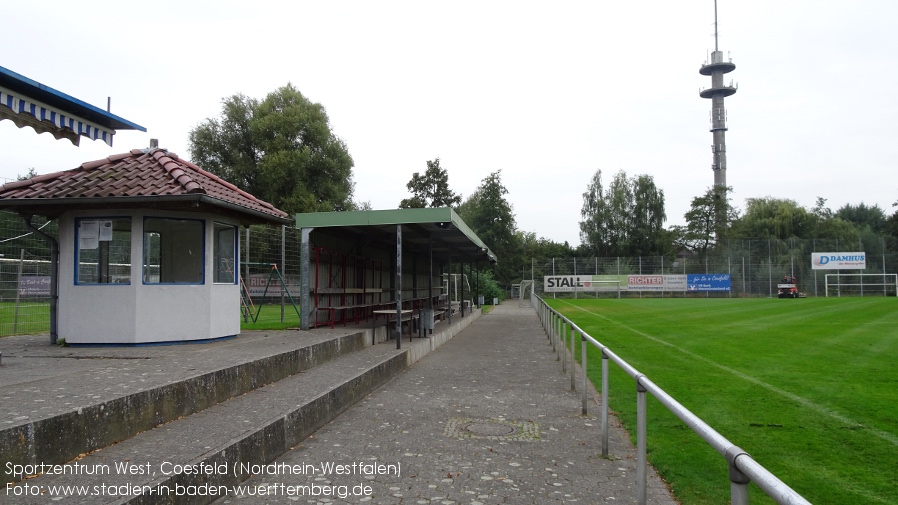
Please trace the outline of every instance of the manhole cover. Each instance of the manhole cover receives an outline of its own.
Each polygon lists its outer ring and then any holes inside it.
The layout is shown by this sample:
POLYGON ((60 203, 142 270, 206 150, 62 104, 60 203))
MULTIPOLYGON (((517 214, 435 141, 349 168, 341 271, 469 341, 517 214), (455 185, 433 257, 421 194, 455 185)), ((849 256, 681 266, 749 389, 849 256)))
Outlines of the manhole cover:
POLYGON ((495 423, 474 422, 464 426, 463 429, 476 435, 489 436, 500 436, 512 434, 516 431, 516 427, 504 424, 495 423))
POLYGON ((497 440, 534 441, 540 439, 539 424, 531 421, 515 421, 503 419, 486 419, 452 418, 447 421, 444 430, 445 436, 463 439, 467 438, 497 440))

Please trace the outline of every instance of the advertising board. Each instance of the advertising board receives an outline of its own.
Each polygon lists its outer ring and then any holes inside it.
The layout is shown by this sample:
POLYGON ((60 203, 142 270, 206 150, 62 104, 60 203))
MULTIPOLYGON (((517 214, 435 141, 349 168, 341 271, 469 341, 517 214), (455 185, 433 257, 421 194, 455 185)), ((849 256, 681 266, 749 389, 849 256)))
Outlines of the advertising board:
POLYGON ((730 274, 687 274, 687 291, 696 292, 729 292, 731 289, 731 281, 730 274))
POLYGON ((834 270, 844 269, 861 270, 866 268, 865 259, 865 252, 840 252, 836 253, 822 252, 814 252, 811 259, 812 265, 812 269, 834 270))

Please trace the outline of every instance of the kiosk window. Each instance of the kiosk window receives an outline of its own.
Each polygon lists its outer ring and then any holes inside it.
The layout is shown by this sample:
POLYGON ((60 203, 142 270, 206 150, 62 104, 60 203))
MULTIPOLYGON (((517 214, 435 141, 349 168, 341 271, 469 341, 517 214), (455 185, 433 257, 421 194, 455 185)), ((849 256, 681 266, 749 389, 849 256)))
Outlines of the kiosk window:
POLYGON ((143 282, 149 284, 202 284, 204 280, 204 221, 164 218, 146 218, 144 222, 143 282))
POLYGON ((127 218, 84 218, 76 220, 77 257, 76 262, 76 284, 130 284, 131 262, 131 220, 127 218))
POLYGON ((225 283, 236 284, 236 227, 219 223, 213 223, 214 237, 214 278, 216 283, 225 283))

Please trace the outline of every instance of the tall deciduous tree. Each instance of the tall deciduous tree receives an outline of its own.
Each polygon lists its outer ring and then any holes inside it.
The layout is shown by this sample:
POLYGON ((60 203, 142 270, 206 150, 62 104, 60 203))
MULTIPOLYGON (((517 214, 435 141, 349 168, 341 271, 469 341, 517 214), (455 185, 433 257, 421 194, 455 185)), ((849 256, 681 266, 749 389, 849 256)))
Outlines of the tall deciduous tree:
POLYGON ((423 175, 418 172, 414 172, 412 178, 407 184, 407 188, 412 194, 411 198, 403 199, 398 206, 404 208, 447 207, 457 208, 463 197, 454 193, 449 187, 447 171, 440 167, 440 159, 436 158, 432 161, 426 161, 427 168, 423 175))
POLYGON ((223 100, 221 117, 205 120, 189 133, 189 147, 192 159, 195 163, 259 198, 269 202, 288 213, 349 210, 355 207, 352 198, 354 190, 352 175, 353 161, 344 142, 332 132, 324 107, 307 99, 291 83, 270 93, 262 102, 239 93, 223 100))
POLYGON ((587 246, 591 253, 597 256, 608 256, 607 251, 604 249, 608 242, 607 210, 601 176, 602 172, 599 168, 594 174, 586 190, 583 194, 583 205, 581 209, 581 221, 579 222, 581 243, 587 246))
POLYGON ((495 269, 495 279, 503 285, 511 284, 519 276, 517 272, 520 261, 520 251, 516 238, 516 224, 513 209, 505 197, 508 192, 501 180, 501 169, 491 174, 482 180, 481 184, 467 200, 459 206, 458 213, 462 219, 497 256, 498 264, 495 269))
POLYGON ((667 246, 663 242, 664 233, 663 224, 666 218, 663 191, 656 187, 652 178, 646 174, 629 179, 624 171, 620 171, 615 175, 607 189, 603 187, 601 180, 601 170, 597 170, 583 196, 584 202, 581 211, 580 227, 582 240, 586 246, 598 256, 631 256, 661 254, 666 253, 667 246))
POLYGON ((812 216, 806 209, 797 204, 794 200, 777 198, 768 196, 761 198, 750 198, 746 199, 745 213, 733 224, 733 236, 744 238, 772 239, 787 239, 793 237, 805 237, 812 223, 812 216))
POLYGON ((857 205, 847 204, 840 208, 835 212, 835 216, 840 218, 853 224, 860 230, 867 228, 874 233, 881 234, 887 232, 887 224, 888 218, 882 208, 877 205, 867 206, 863 202, 857 205))
POLYGON ((733 187, 713 187, 706 190, 705 194, 692 198, 690 209, 684 216, 687 226, 678 229, 679 239, 686 248, 694 252, 704 254, 716 245, 720 239, 724 238, 731 222, 739 216, 730 203, 729 195, 733 187))

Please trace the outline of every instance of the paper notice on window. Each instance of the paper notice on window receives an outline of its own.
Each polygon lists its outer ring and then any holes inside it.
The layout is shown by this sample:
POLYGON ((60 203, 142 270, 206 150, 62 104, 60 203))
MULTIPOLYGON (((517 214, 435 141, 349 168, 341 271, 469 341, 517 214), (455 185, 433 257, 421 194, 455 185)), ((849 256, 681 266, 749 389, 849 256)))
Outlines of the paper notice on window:
POLYGON ((79 228, 79 248, 88 250, 97 249, 99 244, 99 235, 100 221, 94 220, 81 220, 79 228))
POLYGON ((111 220, 102 220, 98 222, 99 224, 99 233, 98 240, 102 242, 104 241, 107 242, 112 241, 113 235, 113 224, 111 220))

